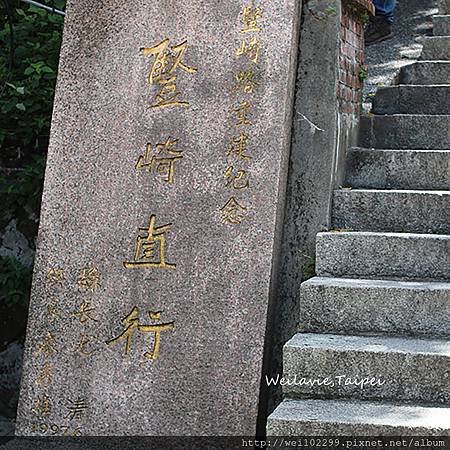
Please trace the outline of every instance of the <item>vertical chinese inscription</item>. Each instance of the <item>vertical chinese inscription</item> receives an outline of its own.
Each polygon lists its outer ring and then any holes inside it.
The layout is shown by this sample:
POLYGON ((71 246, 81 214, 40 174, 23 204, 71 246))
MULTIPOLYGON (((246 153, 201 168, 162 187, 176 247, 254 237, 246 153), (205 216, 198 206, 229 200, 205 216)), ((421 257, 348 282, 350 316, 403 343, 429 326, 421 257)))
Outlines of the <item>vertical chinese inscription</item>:
POLYGON ((263 9, 253 1, 244 5, 240 14, 240 26, 239 33, 240 45, 233 51, 238 58, 243 58, 246 65, 239 68, 237 72, 233 75, 234 91, 239 96, 237 104, 231 110, 234 120, 235 133, 231 137, 226 150, 226 156, 228 160, 233 159, 233 162, 228 161, 228 167, 224 170, 225 188, 234 191, 220 210, 221 223, 235 225, 242 223, 249 211, 243 200, 237 197, 238 193, 251 187, 251 176, 249 164, 253 157, 251 149, 252 138, 251 133, 253 106, 250 98, 258 89, 260 82, 260 75, 256 68, 262 52, 262 45, 258 35, 262 30, 263 9))

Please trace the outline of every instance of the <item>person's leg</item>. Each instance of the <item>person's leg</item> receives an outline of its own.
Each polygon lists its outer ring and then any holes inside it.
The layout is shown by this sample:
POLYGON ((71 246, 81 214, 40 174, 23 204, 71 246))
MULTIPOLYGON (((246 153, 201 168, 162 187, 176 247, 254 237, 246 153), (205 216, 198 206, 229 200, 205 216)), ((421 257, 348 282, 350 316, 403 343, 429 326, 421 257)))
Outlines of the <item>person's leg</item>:
POLYGON ((392 24, 394 20, 394 13, 396 4, 395 0, 372 0, 375 7, 376 13, 375 17, 371 17, 369 24, 365 32, 365 42, 366 46, 380 42, 390 38, 393 36, 392 28, 392 24))
POLYGON ((376 15, 382 17, 390 23, 392 24, 394 21, 394 13, 396 4, 396 0, 373 0, 373 3, 375 7, 376 13, 376 15))

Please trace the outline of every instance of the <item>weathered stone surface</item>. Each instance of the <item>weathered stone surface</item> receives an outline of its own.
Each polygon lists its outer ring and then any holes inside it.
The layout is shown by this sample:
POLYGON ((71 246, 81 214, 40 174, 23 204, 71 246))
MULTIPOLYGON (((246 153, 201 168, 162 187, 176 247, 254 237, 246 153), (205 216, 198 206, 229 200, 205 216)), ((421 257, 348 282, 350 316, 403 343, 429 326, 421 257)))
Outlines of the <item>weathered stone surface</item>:
POLYGON ((17 229, 17 222, 14 218, 10 222, 0 234, 0 256, 4 257, 8 257, 16 259, 25 266, 31 268, 34 257, 34 251, 30 248, 30 244, 27 238, 21 231, 17 229))
POLYGON ((348 232, 333 232, 331 233, 319 233, 317 237, 317 248, 316 271, 318 276, 344 277, 355 278, 385 278, 425 279, 450 280, 450 236, 446 235, 413 234, 405 233, 348 232))
POLYGON ((412 64, 402 67, 399 73, 397 81, 398 84, 413 84, 424 85, 429 84, 433 85, 438 84, 448 84, 450 77, 450 61, 419 61, 412 64))
POLYGON ((283 373, 284 382, 283 391, 286 397, 346 398, 371 400, 404 401, 443 404, 450 404, 450 386, 447 375, 450 362, 450 341, 397 337, 371 336, 345 336, 329 334, 320 334, 298 333, 285 345, 283 373))
POLYGON ((105 1, 81 0, 68 3, 44 193, 17 429, 19 435, 45 434, 39 424, 56 425, 55 434, 78 433, 89 435, 190 435, 253 434, 256 426, 266 327, 279 244, 290 140, 292 92, 297 48, 299 1, 261 1, 258 20, 244 23, 244 2, 189 2, 105 1), (172 178, 156 150, 164 150, 169 138, 179 141, 166 158, 177 157, 172 178), (235 51, 256 38, 262 47, 258 57, 235 51), (139 159, 151 142, 153 159, 139 171, 139 159), (239 216, 224 207, 232 197, 245 208, 239 216), (156 325, 165 324, 158 356, 155 347, 156 325), (246 118, 232 110, 247 101, 251 108, 246 118), (172 56, 160 57, 168 37, 172 56), (190 102, 180 106, 151 107, 171 102, 190 102), (130 348, 127 356, 124 331, 130 332, 130 348), (159 44, 160 50, 153 48, 147 56, 139 50, 159 44))
MULTIPOLYGON (((13 422, 12 419, 0 416, 0 437, 13 436, 15 427, 13 422)), ((0 441, 0 445, 1 447, 1 443, 0 441)))
POLYGON ((436 15, 434 16, 433 17, 433 34, 436 36, 449 36, 450 34, 450 15, 436 15))
POLYGON ((445 150, 450 149, 450 115, 415 115, 399 114, 397 115, 377 115, 369 117, 362 117, 360 125, 360 138, 359 145, 362 147, 369 147, 385 149, 416 149, 445 150))
POLYGON ((406 85, 382 87, 378 89, 373 102, 373 112, 376 114, 450 114, 450 84, 445 85, 406 85))
POLYGON ((267 432, 269 436, 332 436, 336 435, 349 436, 447 436, 449 431, 450 415, 450 408, 428 407, 411 405, 352 401, 324 400, 284 400, 268 419, 267 432))
POLYGON ((450 322, 441 318, 450 316, 450 283, 393 281, 394 280, 374 280, 314 277, 301 285, 301 310, 299 332, 321 332, 345 334, 377 333, 434 336, 450 336, 450 322))
POLYGON ((341 189, 335 191, 332 215, 333 228, 357 231, 376 231, 418 233, 450 234, 450 191, 398 190, 352 189, 341 189))
POLYGON ((422 53, 420 59, 423 60, 450 60, 450 36, 435 36, 433 37, 425 37, 423 42, 423 46, 422 53))
POLYGON ((398 150, 353 148, 347 152, 345 187, 376 189, 410 189, 439 190, 450 190, 450 151, 426 150, 398 150))
POLYGON ((294 107, 292 149, 290 156, 289 177, 287 189, 286 218, 283 231, 282 254, 277 307, 278 326, 275 333, 277 349, 273 354, 281 360, 282 346, 296 330, 296 319, 299 305, 297 297, 300 285, 311 266, 315 250, 315 237, 317 232, 328 228, 330 223, 330 211, 333 189, 341 183, 344 166, 343 160, 350 132, 357 124, 356 118, 349 114, 341 114, 338 105, 339 68, 341 48, 343 12, 341 0, 314 0, 303 4, 303 10, 297 79, 297 89, 294 107))
POLYGON ((22 365, 23 345, 18 342, 11 342, 0 354, 0 417, 5 416, 10 418, 15 416, 17 406, 20 381, 22 370, 22 365))
POLYGON ((440 14, 450 14, 450 0, 438 0, 440 14))

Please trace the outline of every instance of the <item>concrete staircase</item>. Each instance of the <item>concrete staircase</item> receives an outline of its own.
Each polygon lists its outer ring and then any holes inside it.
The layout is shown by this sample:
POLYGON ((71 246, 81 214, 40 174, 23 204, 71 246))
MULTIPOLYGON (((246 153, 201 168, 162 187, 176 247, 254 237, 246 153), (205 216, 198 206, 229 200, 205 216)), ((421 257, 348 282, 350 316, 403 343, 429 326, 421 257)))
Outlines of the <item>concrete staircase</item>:
POLYGON ((268 418, 267 435, 450 435, 450 0, 442 0, 441 14, 434 17, 434 36, 425 38, 422 56, 419 61, 402 69, 395 85, 379 89, 374 99, 373 115, 362 118, 360 147, 348 151, 345 188, 335 191, 332 217, 334 232, 319 233, 317 237, 316 276, 301 285, 302 311, 300 331, 284 346, 284 400, 268 418))

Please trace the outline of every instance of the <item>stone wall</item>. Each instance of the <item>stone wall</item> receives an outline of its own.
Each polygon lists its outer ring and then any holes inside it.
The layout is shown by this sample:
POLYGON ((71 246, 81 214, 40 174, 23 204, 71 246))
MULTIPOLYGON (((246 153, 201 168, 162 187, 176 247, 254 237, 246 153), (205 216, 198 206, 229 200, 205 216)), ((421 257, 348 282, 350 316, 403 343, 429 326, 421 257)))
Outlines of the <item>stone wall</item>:
MULTIPOLYGON (((314 274, 316 233, 330 229, 330 212, 333 190, 343 183, 344 162, 347 149, 356 143, 362 88, 360 72, 364 67, 363 24, 373 10, 370 0, 310 0, 303 2, 292 139, 282 247, 281 265, 276 316, 278 320, 274 340, 274 373, 280 373, 282 346, 298 329, 301 312, 300 284, 314 274)), ((272 398, 277 399, 277 392, 272 398)))
POLYGON ((350 7, 345 3, 342 10, 340 38, 339 63, 339 80, 338 91, 339 109, 341 113, 354 114, 359 114, 359 110, 361 106, 363 81, 368 68, 364 65, 364 30, 363 23, 350 7))

